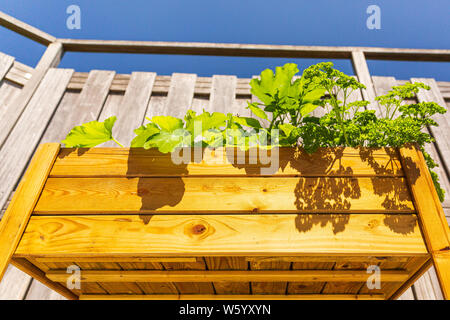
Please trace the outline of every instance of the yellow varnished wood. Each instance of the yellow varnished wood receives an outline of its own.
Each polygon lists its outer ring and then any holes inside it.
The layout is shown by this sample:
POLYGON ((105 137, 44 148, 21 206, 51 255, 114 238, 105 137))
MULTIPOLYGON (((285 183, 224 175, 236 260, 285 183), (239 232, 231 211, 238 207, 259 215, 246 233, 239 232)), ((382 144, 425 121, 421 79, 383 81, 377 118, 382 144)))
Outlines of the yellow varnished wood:
POLYGON ((231 175, 238 176, 278 175, 283 176, 365 176, 369 175, 384 176, 403 176, 397 150, 388 148, 323 148, 312 154, 292 148, 280 148, 275 151, 268 151, 269 156, 276 152, 280 153, 276 158, 278 165, 274 162, 264 165, 256 150, 244 152, 233 148, 204 149, 199 160, 190 154, 191 162, 184 164, 174 164, 170 154, 161 153, 155 149, 146 150, 139 148, 94 148, 90 149, 62 149, 50 174, 51 177, 115 177, 156 176, 227 176, 231 175), (273 163, 273 168, 265 173, 261 173, 261 168, 270 168, 273 163))
POLYGON ((184 178, 49 178, 35 209, 35 214, 49 214, 148 213, 283 213, 310 212, 359 212, 364 213, 387 212, 391 213, 406 212, 414 212, 405 178, 386 178, 374 177, 344 178, 340 177, 332 178, 324 177, 318 178, 272 177, 186 177, 184 178))
POLYGON ((59 144, 53 143, 40 145, 35 154, 24 177, 18 187, 11 202, 0 223, 0 279, 1 279, 16 248, 30 216, 34 208, 51 168, 60 148, 59 144))
POLYGON ((33 216, 15 254, 19 256, 76 256, 122 256, 126 255, 146 257, 151 256, 186 256, 187 251, 193 256, 247 255, 259 256, 321 254, 395 255, 426 254, 426 249, 414 215, 396 215, 393 221, 390 216, 381 214, 305 215, 283 214, 279 215, 160 215, 146 216, 132 215, 52 216, 33 216))
MULTIPOLYGON (((280 270, 240 271, 231 270, 221 271, 214 270, 202 271, 183 270, 159 271, 140 270, 136 271, 125 271, 119 270, 115 271, 107 270, 84 270, 81 275, 80 282, 199 282, 230 281, 234 282, 255 281, 267 282, 290 281, 319 282, 331 281, 335 282, 366 281, 369 276, 366 271, 328 270, 300 270, 284 271, 280 270)), ((381 275, 381 282, 393 282, 406 281, 408 278, 408 274, 402 271, 384 271, 381 275)), ((65 282, 69 276, 65 270, 55 270, 45 273, 48 278, 56 282, 65 282)))
POLYGON ((384 298, 383 294, 369 295, 347 295, 331 294, 327 295, 319 294, 311 294, 297 295, 293 294, 285 295, 268 295, 264 294, 256 295, 236 295, 232 294, 224 295, 206 295, 202 294, 184 295, 172 295, 166 294, 168 295, 81 295, 79 300, 383 300, 384 298))
POLYGON ((450 299, 450 231, 440 202, 422 153, 415 146, 410 146, 400 149, 401 160, 409 183, 424 235, 425 241, 433 259, 443 294, 446 299, 450 299))

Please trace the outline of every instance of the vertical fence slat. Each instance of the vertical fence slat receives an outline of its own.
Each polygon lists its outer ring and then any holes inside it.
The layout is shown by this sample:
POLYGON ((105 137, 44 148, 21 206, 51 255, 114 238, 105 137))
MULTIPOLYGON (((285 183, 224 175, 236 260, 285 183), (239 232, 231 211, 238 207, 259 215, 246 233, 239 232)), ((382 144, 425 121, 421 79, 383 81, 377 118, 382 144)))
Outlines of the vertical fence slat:
POLYGON ((0 147, 4 144, 10 132, 18 120, 35 93, 41 82, 49 69, 58 65, 63 53, 63 48, 61 43, 51 43, 48 47, 32 74, 31 78, 27 82, 22 89, 20 94, 7 106, 8 109, 6 115, 0 119, 0 147))
MULTIPOLYGON (((113 131, 113 136, 125 146, 129 146, 134 136, 133 130, 140 126, 142 124, 150 98, 154 82, 156 77, 156 73, 142 72, 133 72, 132 74, 120 106, 115 110, 109 110, 112 116, 116 114, 117 118, 113 131)), ((110 147, 117 146, 114 142, 108 142, 103 145, 110 147)), ((101 119, 111 115, 104 115, 102 111, 101 119)))
POLYGON ((378 104, 375 100, 376 95, 375 92, 370 74, 364 53, 361 51, 353 51, 352 54, 352 62, 354 70, 357 76, 359 81, 366 86, 366 90, 362 89, 362 95, 364 99, 370 102, 367 108, 371 110, 376 110, 377 114, 381 113, 380 112, 378 104))

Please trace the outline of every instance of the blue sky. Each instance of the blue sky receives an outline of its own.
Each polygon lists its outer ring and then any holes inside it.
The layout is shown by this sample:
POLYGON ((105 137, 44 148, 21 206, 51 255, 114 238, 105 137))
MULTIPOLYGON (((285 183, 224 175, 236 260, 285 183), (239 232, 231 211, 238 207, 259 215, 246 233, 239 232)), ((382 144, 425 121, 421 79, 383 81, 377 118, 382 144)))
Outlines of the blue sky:
MULTIPOLYGON (((131 40, 182 41, 277 44, 344 46, 370 46, 412 48, 429 48, 450 49, 450 0, 386 0, 382 1, 348 0, 279 1, 229 0, 224 1, 176 0, 155 1, 147 0, 110 1, 104 0, 89 1, 43 0, 1 0, 0 10, 60 38, 131 40), (73 3, 81 8, 81 30, 69 30, 66 26, 66 8, 73 3), (381 8, 381 30, 369 30, 366 26, 366 8, 373 3, 381 8)), ((133 71, 154 71, 161 75, 176 72, 198 73, 201 77, 214 74, 233 74, 247 78, 266 68, 271 68, 291 61, 299 64, 301 69, 320 60, 259 58, 148 55, 77 53, 66 53, 60 66, 82 71, 97 69, 115 70, 120 73, 129 73, 133 71)), ((432 77, 444 81, 450 81, 450 63, 368 61, 372 75, 391 75, 399 79, 407 79, 411 77, 432 77)), ((14 56, 21 62, 34 66, 45 48, 0 26, 0 51, 14 56)), ((353 73, 350 61, 337 59, 335 66, 346 73, 353 73)))

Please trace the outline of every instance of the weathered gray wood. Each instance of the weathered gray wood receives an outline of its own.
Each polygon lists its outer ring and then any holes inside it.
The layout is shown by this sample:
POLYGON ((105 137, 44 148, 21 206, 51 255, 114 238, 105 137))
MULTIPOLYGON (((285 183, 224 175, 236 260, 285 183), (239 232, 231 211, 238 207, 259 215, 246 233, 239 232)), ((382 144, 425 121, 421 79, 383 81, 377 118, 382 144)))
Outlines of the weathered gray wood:
MULTIPOLYGON (((170 86, 165 104, 165 109, 163 113, 165 115, 170 115, 175 117, 182 118, 185 116, 187 110, 191 108, 193 99, 194 93, 195 84, 197 76, 196 74, 191 74, 173 73, 170 86)), ((201 110, 193 110, 197 112, 201 112, 201 110)))
POLYGON ((56 292, 50 289, 37 280, 33 279, 33 280, 29 289, 26 295, 25 300, 68 300, 56 292))
MULTIPOLYGON (((450 174, 450 111, 443 115, 437 113, 433 118, 439 125, 439 127, 431 127, 430 129, 432 134, 436 141, 436 146, 446 170, 447 174, 450 174)), ((442 96, 434 79, 420 78, 411 78, 411 82, 422 82, 430 86, 432 88, 428 91, 424 90, 420 90, 417 96, 419 102, 429 101, 430 102, 435 102, 445 108, 446 104, 442 96)))
POLYGON ((415 300, 414 293, 413 295, 413 290, 410 288, 406 290, 397 300, 415 300))
POLYGON ((8 105, 19 95, 21 91, 21 87, 18 85, 13 83, 6 80, 4 80, 1 85, 0 88, 0 119, 7 116, 8 105))
POLYGON ((428 271, 420 278, 414 283, 414 289, 416 296, 418 300, 442 300, 443 298, 434 268, 433 267, 428 271))
POLYGON ((371 103, 366 107, 370 110, 376 110, 378 116, 380 112, 378 104, 375 100, 376 95, 375 92, 370 74, 364 53, 361 51, 353 51, 352 54, 352 62, 354 70, 357 76, 359 81, 367 87, 362 90, 362 95, 364 99, 371 103))
POLYGON ((0 182, 0 206, 2 208, 19 179, 29 160, 38 144, 45 129, 60 101, 64 93, 73 71, 72 69, 50 69, 39 86, 29 103, 26 109, 23 113, 0 151, 0 182))
POLYGON ((97 40, 66 39, 59 39, 64 45, 66 51, 88 52, 142 53, 175 54, 226 56, 267 57, 344 59, 350 58, 352 52, 359 51, 364 52, 367 59, 396 60, 433 61, 450 61, 450 50, 444 49, 415 49, 393 48, 365 47, 300 46, 290 45, 248 44, 220 43, 178 42, 144 41, 97 40))
POLYGON ((102 109, 108 94, 110 86, 115 74, 113 71, 102 71, 94 70, 89 73, 89 76, 80 94, 66 93, 62 102, 45 133, 41 143, 48 142, 58 142, 65 138, 68 133, 73 127, 90 121, 97 120, 102 109))
MULTIPOLYGON (((164 114, 166 99, 167 101, 167 95, 152 95, 148 106, 147 112, 145 117, 151 119, 153 116, 162 115, 164 114)), ((148 122, 145 118, 144 123, 148 122)))
POLYGON ((212 79, 212 84, 209 102, 209 104, 206 110, 212 112, 212 111, 216 112, 229 113, 236 109, 235 107, 236 93, 237 80, 236 76, 214 75, 212 79))
POLYGON ((15 58, 8 55, 4 54, 0 52, 0 83, 13 65, 15 58))
MULTIPOLYGON (((392 87, 397 85, 397 81, 394 77, 390 77, 372 76, 372 81, 374 88, 376 96, 379 96, 387 94, 390 91, 392 87)), ((384 107, 378 105, 378 109, 380 114, 384 117, 386 115, 386 111, 384 107)), ((393 116, 396 117, 396 115, 393 116)))
MULTIPOLYGON (((101 119, 115 114, 118 117, 113 130, 113 136, 124 145, 129 146, 135 135, 133 130, 142 125, 147 109, 151 94, 153 85, 156 77, 156 73, 140 72, 133 72, 124 96, 118 108, 114 108, 114 110, 108 110, 106 115, 106 112, 102 112, 101 119)), ((104 146, 118 146, 113 142, 104 143, 104 146)))
POLYGON ((32 280, 32 278, 28 275, 11 265, 7 269, 3 278, 0 283, 0 300, 23 300, 32 280))
POLYGON ((63 53, 63 49, 61 43, 51 43, 40 60, 34 71, 32 76, 22 89, 21 93, 8 105, 6 116, 0 118, 0 147, 4 144, 9 133, 16 123, 27 105, 30 101, 39 85, 49 69, 50 68, 58 65, 63 53))
POLYGON ((56 41, 56 38, 42 31, 19 20, 0 11, 0 25, 1 25, 28 38, 45 45, 51 44, 49 43, 56 41))

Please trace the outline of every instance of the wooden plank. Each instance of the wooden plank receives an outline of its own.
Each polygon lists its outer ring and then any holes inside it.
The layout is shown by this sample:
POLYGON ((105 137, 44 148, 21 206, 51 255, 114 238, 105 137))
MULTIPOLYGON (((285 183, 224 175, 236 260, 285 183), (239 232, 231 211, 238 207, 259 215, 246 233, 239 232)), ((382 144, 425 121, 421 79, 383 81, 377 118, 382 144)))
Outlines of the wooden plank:
POLYGON ((15 59, 14 58, 14 57, 4 54, 0 52, 0 83, 13 65, 15 59))
POLYGON ((41 191, 53 163, 59 151, 59 144, 44 144, 39 147, 31 162, 28 170, 22 180, 0 224, 0 279, 1 279, 17 246, 41 191))
POLYGON ((48 178, 40 198, 34 210, 34 214, 88 214, 111 213, 115 214, 138 213, 302 213, 310 212, 329 213, 349 212, 370 213, 380 212, 399 213, 411 213, 415 210, 410 198, 405 178, 296 178, 292 177, 272 178, 257 177, 253 178, 235 177, 185 177, 177 178, 48 178), (220 203, 205 201, 206 197, 221 199, 220 203))
POLYGON ((64 257, 52 258, 36 258, 36 261, 41 262, 52 262, 56 261, 61 262, 71 262, 75 261, 80 262, 89 262, 98 263, 105 262, 130 263, 134 263, 136 264, 141 263, 145 264, 150 263, 160 263, 164 262, 171 263, 195 263, 200 258, 192 257, 112 257, 104 258, 106 257, 88 258, 83 257, 71 258, 64 257))
POLYGON ((71 129, 74 127, 90 121, 97 120, 99 116, 107 97, 111 83, 115 73, 112 71, 104 71, 92 70, 89 75, 81 93, 66 92, 42 139, 42 142, 58 142, 64 139, 71 129))
MULTIPOLYGON (((194 94, 194 89, 197 75, 193 74, 189 74, 175 73, 172 76, 169 90, 167 98, 165 104, 164 115, 168 115, 179 118, 184 118, 187 110, 192 108, 191 107, 194 94)), ((200 110, 194 110, 197 111, 202 111, 200 110)))
POLYGON ((404 293, 396 300, 415 300, 415 298, 413 292, 411 288, 410 288, 406 290, 405 293, 404 293))
POLYGON ((141 53, 175 54, 226 56, 263 57, 306 58, 346 59, 351 58, 351 53, 355 51, 363 51, 368 59, 395 60, 432 61, 450 61, 450 50, 446 49, 417 49, 395 48, 365 47, 352 47, 308 46, 258 44, 209 43, 189 42, 132 41, 106 40, 59 39, 64 45, 66 51, 89 52, 141 53))
MULTIPOLYGON (((251 282, 251 294, 283 294, 287 293, 287 287, 288 281, 295 281, 294 279, 288 280, 278 280, 275 278, 270 281, 265 281, 263 282, 254 280, 256 281, 251 282)), ((275 270, 272 272, 277 272, 280 270, 289 270, 292 263, 281 261, 275 261, 273 262, 264 262, 250 263, 250 270, 275 270)), ((260 271, 254 271, 257 272, 262 272, 260 271)))
POLYGON ((409 271, 412 276, 405 282, 394 292, 392 292, 390 296, 387 296, 388 299, 396 299, 404 293, 407 289, 411 288, 414 293, 414 287, 411 287, 430 267, 432 263, 432 259, 422 259, 422 261, 419 257, 412 260, 412 265, 408 266, 409 271))
POLYGON ((365 85, 366 89, 361 90, 363 99, 370 102, 366 109, 372 110, 376 110, 377 115, 380 115, 379 105, 375 100, 376 95, 375 92, 370 74, 367 64, 366 59, 364 52, 360 51, 353 51, 352 54, 352 62, 354 70, 358 78, 359 82, 365 85))
MULTIPOLYGON (((244 257, 205 257, 205 260, 208 270, 248 270, 248 264, 244 257)), ((215 294, 250 294, 250 288, 248 282, 224 282, 213 282, 215 294)))
MULTIPOLYGON (((54 90, 58 93, 57 88, 63 85, 66 87, 69 82, 59 78, 62 74, 71 73, 74 71, 69 69, 59 71, 60 75, 57 77, 54 70, 46 76, 49 69, 58 65, 63 53, 63 49, 61 43, 51 43, 48 47, 35 69, 31 77, 22 89, 20 94, 9 104, 6 116, 0 118, 0 146, 4 145, 7 138, 13 128, 20 120, 22 114, 27 106, 35 108, 36 100, 31 98, 36 96, 43 100, 42 91, 45 87, 39 84, 46 78, 45 85, 49 85, 50 82, 54 86, 52 89, 46 88, 48 90, 45 95, 49 96, 49 92, 51 92, 51 97, 56 96, 54 90), (52 81, 56 80, 59 80, 60 84, 56 87, 52 81), (41 88, 41 92, 36 92, 37 88, 41 88)), ((53 107, 49 106, 48 110, 53 111, 53 107)), ((40 119, 35 118, 34 121, 39 121, 40 119)))
POLYGON ((50 69, 33 97, 3 146, 0 151, 0 163, 2 163, 0 170, 0 177, 2 177, 2 184, 0 187, 0 207, 3 207, 10 193, 14 188, 17 182, 40 139, 64 92, 73 70, 67 69, 50 69), (18 149, 18 145, 23 147, 18 149))
POLYGON ((35 69, 16 61, 15 60, 12 66, 6 74, 4 78, 4 79, 9 81, 22 87, 25 85, 32 76, 35 69))
POLYGON ((66 298, 55 291, 52 290, 48 288, 43 284, 37 280, 33 280, 33 281, 25 298, 25 300, 66 300, 66 298))
POLYGON ((392 262, 393 263, 403 263, 407 262, 410 258, 409 257, 395 256, 378 257, 376 256, 347 256, 343 257, 333 256, 305 256, 297 257, 299 256, 281 257, 266 257, 246 257, 245 260, 253 263, 274 262, 282 262, 305 263, 311 264, 316 263, 328 263, 332 262, 333 264, 337 262, 356 263, 361 263, 365 262, 373 264, 386 263, 392 262))
POLYGON ((324 295, 320 294, 310 295, 311 294, 297 295, 292 294, 286 295, 209 295, 195 294, 193 295, 143 295, 139 296, 135 295, 81 295, 79 300, 384 300, 384 295, 324 295))
POLYGON ((0 118, 2 118, 7 117, 9 106, 12 100, 13 102, 19 94, 20 96, 21 88, 21 87, 13 83, 6 80, 7 81, 3 81, 0 87, 0 118))
MULTIPOLYGON (((436 141, 436 146, 446 170, 449 175, 450 173, 450 112, 443 115, 439 114, 434 115, 433 119, 438 123, 439 127, 430 127, 431 132, 436 141)), ((423 82, 431 87, 430 91, 425 90, 421 90, 417 93, 417 97, 419 102, 435 102, 446 109, 446 104, 440 93, 439 89, 434 79, 418 78, 411 78, 411 82, 423 82)))
POLYGON ((414 282, 414 290, 418 301, 419 300, 442 300, 443 298, 442 294, 436 274, 436 272, 432 266, 428 271, 424 273, 421 277, 414 282))
POLYGON ((51 35, 44 32, 13 17, 8 15, 4 12, 0 12, 0 25, 15 32, 28 38, 44 45, 48 45, 51 43, 56 41, 56 38, 51 35))
MULTIPOLYGON (((192 281, 192 278, 191 281, 163 281, 162 283, 166 286, 173 285, 176 289, 172 292, 183 294, 213 294, 215 293, 213 285, 211 281, 204 282, 192 281)), ((204 272, 206 269, 206 262, 201 258, 193 263, 177 263, 167 262, 162 264, 164 270, 171 270, 165 272, 171 272, 175 271, 180 272, 179 270, 201 270, 204 272)))
POLYGON ((236 95, 236 90, 237 80, 236 76, 230 76, 214 75, 213 77, 209 105, 206 111, 213 112, 234 113, 235 109, 234 107, 236 95))
MULTIPOLYGON (((386 216, 381 214, 358 214, 348 215, 348 220, 343 224, 336 216, 320 215, 310 224, 302 225, 302 218, 306 219, 309 215, 280 214, 282 215, 184 215, 122 216, 33 216, 14 255, 20 257, 121 257, 138 255, 144 257, 173 256, 203 256, 244 255, 252 256, 321 255, 343 254, 356 255, 404 255, 427 254, 418 225, 407 231, 392 226, 386 216)), ((398 223, 403 224, 411 219, 411 215, 398 215, 398 223)))
MULTIPOLYGON (((52 281, 46 277, 44 272, 29 262, 28 260, 20 258, 13 258, 12 261, 13 265, 29 275, 35 279, 41 282, 51 289, 56 291, 63 296, 68 299, 75 300, 79 298, 77 296, 63 285, 52 281)), ((65 279, 63 283, 66 283, 65 279)), ((66 270, 63 271, 66 272, 66 270)), ((67 272, 66 275, 67 277, 67 272)))
MULTIPOLYGON (((155 73, 141 72, 133 72, 129 83, 121 104, 119 109, 114 110, 110 110, 113 114, 117 116, 117 121, 115 124, 113 132, 113 136, 125 146, 129 146, 135 135, 133 130, 141 125, 142 125, 149 101, 156 75, 155 73)), ((118 146, 113 142, 105 143, 105 146, 118 146)))
POLYGON ((278 148, 267 153, 267 159, 260 155, 258 150, 242 152, 233 148, 203 149, 201 161, 191 154, 191 161, 187 164, 174 164, 169 153, 164 154, 155 149, 145 150, 141 148, 94 148, 90 149, 62 149, 51 172, 50 177, 89 177, 124 176, 128 177, 139 176, 204 176, 208 175, 221 176, 249 176, 268 175, 291 176, 336 176, 347 177, 370 176, 403 176, 401 164, 396 151, 388 148, 377 149, 373 148, 339 148, 329 149, 323 148, 312 154, 293 148, 278 148))
POLYGON ((394 77, 378 76, 373 76, 371 77, 374 88, 377 97, 378 96, 379 96, 387 94, 392 88, 394 86, 398 85, 396 80, 394 77))
POLYGON ((446 219, 424 159, 422 153, 414 147, 407 147, 399 149, 402 159, 403 167, 408 180, 418 213, 421 222, 421 226, 428 249, 432 256, 434 265, 436 269, 443 294, 446 299, 450 299, 450 283, 449 279, 450 269, 448 267, 450 256, 448 253, 450 250, 450 233, 446 219))
POLYGON ((30 276, 18 269, 12 265, 9 265, 5 273, 3 278, 0 282, 0 300, 20 300, 24 298, 26 294, 32 280, 30 276))
MULTIPOLYGON (((362 271, 312 270, 295 270, 291 271, 275 270, 266 271, 262 270, 258 271, 238 271, 234 270, 220 271, 215 270, 211 271, 181 271, 177 270, 165 271, 160 271, 138 270, 134 271, 84 270, 81 275, 80 282, 200 282, 223 281, 243 282, 244 281, 260 281, 264 282, 291 281, 319 282, 330 281, 340 282, 359 281, 366 281, 368 277, 366 270, 362 271)), ((406 281, 408 278, 408 274, 401 271, 384 271, 381 275, 382 282, 393 282, 406 281)), ((55 270, 45 273, 48 278, 56 282, 65 282, 69 276, 65 270, 55 270)))
MULTIPOLYGON (((397 82, 394 77, 390 77, 372 76, 372 81, 376 96, 379 96, 387 94, 391 89, 392 87, 397 85, 397 82)), ((378 115, 384 117, 386 116, 386 112, 385 108, 378 104, 378 115)), ((394 116, 398 115, 398 111, 394 116)))

